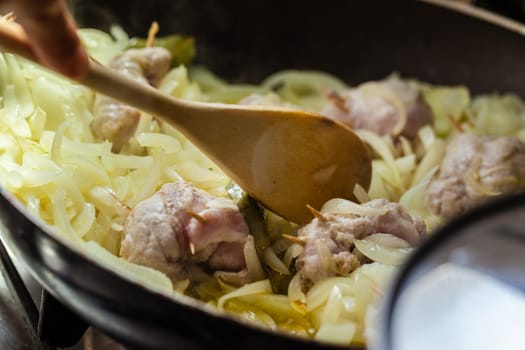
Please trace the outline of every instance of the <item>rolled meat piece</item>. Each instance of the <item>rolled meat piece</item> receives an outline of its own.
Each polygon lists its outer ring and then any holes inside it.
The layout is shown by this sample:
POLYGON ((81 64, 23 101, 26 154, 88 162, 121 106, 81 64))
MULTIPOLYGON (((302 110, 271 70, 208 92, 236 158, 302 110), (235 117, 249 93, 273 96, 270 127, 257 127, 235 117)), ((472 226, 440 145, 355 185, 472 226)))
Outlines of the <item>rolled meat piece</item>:
POLYGON ((525 186, 525 145, 520 139, 510 136, 493 137, 489 136, 480 136, 470 133, 465 133, 459 135, 448 144, 439 171, 430 182, 425 191, 425 205, 432 213, 445 218, 449 218, 459 215, 481 203, 491 197, 502 194, 522 190, 525 186))
MULTIPOLYGON (((112 142, 114 151, 119 151, 122 147, 133 136, 139 121, 141 113, 136 109, 106 96, 97 94, 93 110, 94 118, 91 125, 93 133, 100 138, 112 142)), ((166 49, 159 47, 149 47, 151 48, 131 49, 120 54, 110 61, 108 67, 119 73, 138 82, 156 87, 169 70, 172 58, 171 53, 166 49)))
POLYGON ((323 114, 348 126, 353 129, 364 129, 372 131, 380 135, 403 136, 410 140, 415 139, 420 128, 426 125, 432 125, 434 118, 433 113, 423 96, 420 88, 414 83, 406 82, 394 76, 383 81, 365 83, 355 88, 338 93, 332 91, 328 93, 329 102, 322 111, 323 114))
POLYGON ((415 247, 419 242, 422 236, 426 234, 426 225, 422 218, 410 215, 402 205, 383 199, 377 199, 362 204, 364 208, 383 209, 381 215, 375 211, 367 215, 341 214, 323 214, 323 218, 316 218, 298 231, 298 238, 305 242, 304 250, 296 260, 296 267, 300 277, 303 290, 307 291, 317 282, 326 278, 336 276, 345 276, 361 265, 359 258, 353 252, 355 239, 361 239, 376 233, 386 233, 399 237, 415 247))
POLYGON ((220 272, 220 276, 233 282, 247 282, 246 266, 244 248, 248 235, 248 227, 237 206, 229 199, 216 197, 194 187, 190 183, 182 182, 164 184, 161 189, 151 197, 136 205, 128 217, 125 226, 124 235, 121 245, 120 255, 128 261, 153 268, 165 273, 174 281, 190 278, 187 271, 188 266, 194 264, 202 266, 210 272, 220 272))

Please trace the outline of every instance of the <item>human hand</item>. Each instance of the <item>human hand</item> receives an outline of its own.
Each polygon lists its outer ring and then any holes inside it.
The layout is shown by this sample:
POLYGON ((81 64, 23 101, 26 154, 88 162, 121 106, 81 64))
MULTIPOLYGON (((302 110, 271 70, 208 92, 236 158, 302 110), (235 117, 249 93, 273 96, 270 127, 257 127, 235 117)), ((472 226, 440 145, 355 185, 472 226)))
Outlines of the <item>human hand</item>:
POLYGON ((88 57, 76 32, 76 25, 66 6, 64 0, 1 0, 2 10, 13 11, 17 21, 23 27, 29 38, 34 53, 40 63, 71 78, 79 78, 87 72, 88 64, 88 57))

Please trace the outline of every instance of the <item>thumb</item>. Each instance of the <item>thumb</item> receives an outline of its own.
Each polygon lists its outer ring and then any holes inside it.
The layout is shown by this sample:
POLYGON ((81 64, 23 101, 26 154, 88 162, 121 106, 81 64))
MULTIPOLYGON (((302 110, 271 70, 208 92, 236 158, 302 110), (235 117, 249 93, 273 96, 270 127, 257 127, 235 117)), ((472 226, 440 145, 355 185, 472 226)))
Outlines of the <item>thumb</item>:
POLYGON ((75 23, 69 13, 63 0, 15 0, 14 2, 16 19, 22 26, 30 39, 34 53, 38 59, 42 64, 71 78, 80 78, 87 72, 88 64, 88 57, 78 36, 77 36, 75 23))

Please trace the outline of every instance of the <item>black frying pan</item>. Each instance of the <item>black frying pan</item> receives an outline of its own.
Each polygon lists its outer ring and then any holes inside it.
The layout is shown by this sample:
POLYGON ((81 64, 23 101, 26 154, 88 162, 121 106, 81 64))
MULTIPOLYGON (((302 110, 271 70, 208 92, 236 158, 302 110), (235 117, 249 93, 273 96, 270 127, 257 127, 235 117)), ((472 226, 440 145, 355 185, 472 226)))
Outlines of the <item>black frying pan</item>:
MULTIPOLYGON (((332 73, 352 84, 383 77, 394 71, 432 83, 447 84, 466 84, 475 93, 499 91, 512 91, 525 98, 525 38, 516 32, 522 27, 514 23, 495 24, 476 12, 465 14, 432 4, 412 1, 334 1, 269 0, 263 1, 206 0, 126 1, 72 1, 80 25, 106 28, 111 23, 118 23, 132 34, 143 35, 153 19, 159 21, 163 32, 179 32, 196 35, 199 61, 230 81, 257 82, 271 73, 281 69, 319 69, 332 73)), ((214 316, 197 306, 175 302, 124 279, 71 248, 53 233, 48 231, 5 190, 0 198, 0 220, 5 227, 1 237, 10 250, 26 263, 34 276, 51 295, 93 325, 126 344, 141 348, 170 349, 176 344, 196 341, 206 347, 268 349, 328 349, 327 345, 263 330, 242 324, 229 317, 214 316)))

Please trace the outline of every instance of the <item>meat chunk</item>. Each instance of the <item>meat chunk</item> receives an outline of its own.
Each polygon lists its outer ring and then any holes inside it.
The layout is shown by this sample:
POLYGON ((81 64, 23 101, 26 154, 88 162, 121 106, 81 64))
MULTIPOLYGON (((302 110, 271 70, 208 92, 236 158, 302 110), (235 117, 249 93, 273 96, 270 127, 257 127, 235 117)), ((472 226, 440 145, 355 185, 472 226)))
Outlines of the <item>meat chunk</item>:
POLYGON ((231 200, 215 197, 184 182, 164 184, 158 193, 140 203, 132 210, 125 224, 125 233, 121 246, 120 255, 128 261, 156 269, 165 273, 174 281, 189 278, 186 268, 189 264, 201 264, 211 271, 222 271, 224 276, 229 276, 231 280, 239 280, 237 275, 246 277, 246 266, 244 254, 244 247, 248 234, 248 227, 242 215, 231 200))
POLYGON ((401 204, 390 202, 385 199, 378 199, 362 204, 366 208, 378 209, 365 216, 360 216, 352 214, 339 214, 335 215, 323 214, 323 218, 316 218, 298 231, 298 237, 306 243, 304 249, 296 261, 296 266, 301 279, 303 290, 306 291, 318 281, 333 276, 345 276, 362 264, 359 258, 353 254, 354 240, 361 239, 376 233, 389 233, 405 240, 412 245, 417 245, 422 237, 426 232, 426 226, 423 220, 417 216, 411 216, 401 204))
MULTIPOLYGON (((94 118, 92 124, 92 129, 95 135, 103 139, 111 141, 113 144, 114 150, 118 151, 133 135, 137 126, 140 116, 140 111, 132 107, 126 105, 102 95, 97 95, 94 106, 94 118)), ((152 86, 156 86, 168 71, 172 59, 171 54, 168 50, 158 47, 150 47, 152 48, 132 49, 124 52, 114 58, 109 64, 110 68, 125 76, 143 84, 148 84, 152 86)))
POLYGON ((366 129, 381 135, 403 136, 413 140, 417 135, 418 130, 422 127, 433 123, 434 116, 429 106, 425 100, 419 87, 415 84, 404 82, 395 76, 383 81, 365 83, 356 88, 345 91, 339 94, 333 92, 329 94, 330 103, 325 107, 322 113, 354 129, 366 129))
POLYGON ((439 172, 431 181, 425 190, 425 205, 432 213, 447 218, 456 216, 477 205, 488 198, 495 195, 517 191, 525 186, 525 144, 516 137, 504 136, 498 137, 482 136, 466 133, 458 136, 448 144, 439 172))

